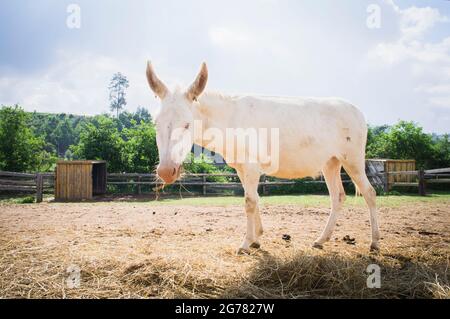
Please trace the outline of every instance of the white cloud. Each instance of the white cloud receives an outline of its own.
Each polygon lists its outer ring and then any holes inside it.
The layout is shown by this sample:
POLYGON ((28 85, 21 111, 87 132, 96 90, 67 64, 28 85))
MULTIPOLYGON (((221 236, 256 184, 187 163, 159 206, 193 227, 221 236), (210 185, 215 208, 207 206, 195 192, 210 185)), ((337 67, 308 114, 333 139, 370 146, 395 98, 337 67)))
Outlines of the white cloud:
POLYGON ((12 74, 0 76, 0 104, 19 104, 29 111, 37 110, 41 112, 87 114, 91 115, 105 112, 109 112, 108 85, 113 73, 120 72, 126 75, 130 82, 130 87, 127 92, 128 109, 133 110, 138 106, 148 106, 155 103, 146 83, 144 72, 145 64, 141 63, 137 64, 130 61, 121 61, 108 57, 98 55, 66 52, 62 50, 58 52, 56 62, 43 71, 30 75, 12 74))
POLYGON ((416 40, 407 41, 403 38, 396 42, 391 43, 387 42, 378 44, 373 51, 369 52, 369 58, 389 64, 396 64, 404 61, 408 59, 414 60, 423 63, 450 63, 450 36, 437 43, 426 43, 416 40))
POLYGON ((393 0, 384 1, 393 9, 397 16, 400 35, 395 41, 378 43, 368 54, 369 60, 373 65, 380 66, 388 66, 392 67, 396 65, 403 64, 407 65, 411 75, 418 84, 414 91, 425 94, 425 100, 428 104, 428 110, 435 113, 436 107, 443 108, 450 108, 450 37, 445 37, 435 42, 427 41, 425 35, 439 23, 446 23, 450 22, 449 18, 441 14, 438 9, 427 7, 418 7, 414 6, 404 9, 396 5, 393 0))
POLYGON ((449 21, 447 17, 440 14, 439 10, 429 7, 423 7, 419 8, 414 6, 401 11, 397 6, 396 12, 400 15, 400 28, 402 35, 404 41, 413 40, 422 37, 425 33, 425 32, 434 27, 436 23, 449 21))
POLYGON ((391 0, 385 0, 393 9, 397 15, 399 22, 400 37, 395 42, 383 42, 376 45, 374 49, 369 52, 369 58, 390 64, 395 64, 410 59, 425 63, 438 63, 442 62, 447 63, 450 61, 450 37, 445 38, 441 41, 436 43, 423 42, 424 35, 438 23, 448 23, 450 19, 440 13, 438 9, 427 7, 417 7, 413 6, 405 9, 401 9, 391 0))
POLYGON ((423 35, 425 31, 432 28, 437 22, 448 22, 449 18, 440 14, 439 10, 434 8, 428 7, 419 7, 413 6, 405 9, 401 9, 400 7, 395 4, 394 0, 384 0, 394 11, 400 18, 400 29, 403 35, 407 37, 410 36, 415 37, 423 35))

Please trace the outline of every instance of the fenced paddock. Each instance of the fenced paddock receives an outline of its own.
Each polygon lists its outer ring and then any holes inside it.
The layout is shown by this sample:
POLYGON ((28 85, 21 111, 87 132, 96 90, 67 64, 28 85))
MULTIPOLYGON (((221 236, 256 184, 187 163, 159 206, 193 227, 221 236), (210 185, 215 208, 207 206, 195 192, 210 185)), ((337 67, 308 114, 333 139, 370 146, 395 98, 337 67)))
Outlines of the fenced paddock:
POLYGON ((237 256, 235 252, 245 232, 245 218, 240 197, 208 197, 150 201, 63 203, 44 202, 40 204, 23 205, 0 203, 0 298, 14 297, 21 298, 117 298, 148 297, 169 298, 180 297, 195 298, 237 297, 260 298, 264 297, 285 298, 333 297, 368 298, 450 298, 450 292, 448 271, 450 234, 448 223, 450 208, 450 195, 379 197, 379 210, 382 235, 380 254, 369 254, 370 229, 367 210, 362 199, 349 196, 332 240, 321 250, 309 248, 328 218, 328 196, 263 196, 261 212, 265 228, 261 249, 252 251, 251 255, 237 256), (368 288, 366 270, 369 264, 379 265, 381 270, 381 288, 368 288), (67 278, 73 278, 73 269, 80 269, 80 286, 73 288, 67 283, 67 278), (348 236, 356 240, 351 244, 343 239, 348 236), (283 235, 290 235, 290 241, 283 240, 283 235))
MULTIPOLYGON (((63 203, 44 200, 41 204, 16 204, 7 200, 0 202, 0 298, 179 298, 216 298, 220 297, 275 298, 446 298, 450 298, 449 259, 450 229, 449 225, 450 195, 406 196, 379 196, 378 201, 382 239, 380 254, 369 253, 370 231, 367 209, 361 197, 348 196, 333 237, 321 251, 310 246, 320 233, 329 215, 329 197, 324 195, 261 196, 261 211, 265 232, 262 238, 262 247, 247 256, 237 256, 235 252, 246 231, 242 197, 213 195, 225 184, 235 182, 227 190, 237 188, 237 177, 233 175, 219 176, 199 175, 186 177, 182 184, 189 180, 204 196, 183 198, 159 198, 145 195, 154 185, 154 176, 143 174, 108 174, 109 187, 132 187, 132 192, 145 194, 126 196, 120 201, 99 201, 63 203), (381 288, 367 287, 367 267, 373 263, 381 267, 381 288), (77 275, 78 268, 80 277, 79 286, 73 287, 66 281, 77 275)), ((12 185, 34 196, 38 188, 52 194, 54 175, 0 172, 0 183, 5 189, 12 185)), ((416 188, 421 175, 425 180, 448 180, 448 169, 421 172, 413 171, 416 188)), ((275 182, 288 182, 262 178, 261 187, 270 195, 275 182)), ((304 181, 320 185, 320 179, 304 181)))

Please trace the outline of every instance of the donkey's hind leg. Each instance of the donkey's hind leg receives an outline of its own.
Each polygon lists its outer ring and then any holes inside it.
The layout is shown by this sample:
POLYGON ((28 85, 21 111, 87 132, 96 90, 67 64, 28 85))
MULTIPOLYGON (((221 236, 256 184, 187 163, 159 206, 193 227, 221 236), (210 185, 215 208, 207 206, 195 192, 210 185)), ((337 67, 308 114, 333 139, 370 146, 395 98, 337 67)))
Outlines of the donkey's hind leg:
POLYGON ((380 236, 378 224, 378 219, 376 207, 376 192, 370 183, 365 172, 365 163, 364 158, 356 163, 345 161, 343 163, 344 168, 353 181, 356 185, 363 196, 369 208, 370 216, 370 220, 372 235, 372 239, 370 247, 371 250, 379 250, 379 242, 380 236))
POLYGON ((334 158, 330 159, 322 170, 330 196, 331 202, 331 210, 326 226, 323 231, 319 238, 314 242, 313 247, 318 248, 323 248, 323 244, 330 239, 335 227, 337 218, 340 211, 345 200, 345 192, 343 187, 341 178, 340 173, 342 166, 340 162, 337 158, 333 157, 334 158))

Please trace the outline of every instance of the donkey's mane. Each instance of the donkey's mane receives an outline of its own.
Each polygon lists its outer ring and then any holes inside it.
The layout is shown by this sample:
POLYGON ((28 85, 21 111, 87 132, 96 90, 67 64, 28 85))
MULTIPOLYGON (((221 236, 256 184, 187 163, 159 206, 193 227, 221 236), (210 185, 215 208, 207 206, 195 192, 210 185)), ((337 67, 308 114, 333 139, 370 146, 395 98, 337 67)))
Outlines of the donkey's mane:
POLYGON ((215 101, 230 102, 234 100, 240 96, 224 94, 217 91, 205 91, 200 98, 206 102, 213 100, 215 101))
POLYGON ((224 109, 228 109, 231 105, 235 104, 238 97, 240 96, 233 96, 214 91, 205 91, 199 98, 199 102, 201 106, 201 109, 205 111, 208 110, 213 111, 211 110, 216 110, 222 114, 224 109))

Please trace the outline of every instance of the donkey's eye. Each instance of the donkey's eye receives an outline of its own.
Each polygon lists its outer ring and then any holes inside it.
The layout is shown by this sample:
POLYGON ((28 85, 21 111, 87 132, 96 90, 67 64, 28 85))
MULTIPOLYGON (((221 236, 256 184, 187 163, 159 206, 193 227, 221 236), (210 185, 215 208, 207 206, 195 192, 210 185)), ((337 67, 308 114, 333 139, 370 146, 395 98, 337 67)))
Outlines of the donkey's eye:
POLYGON ((190 125, 188 122, 184 127, 185 129, 189 129, 190 125))

